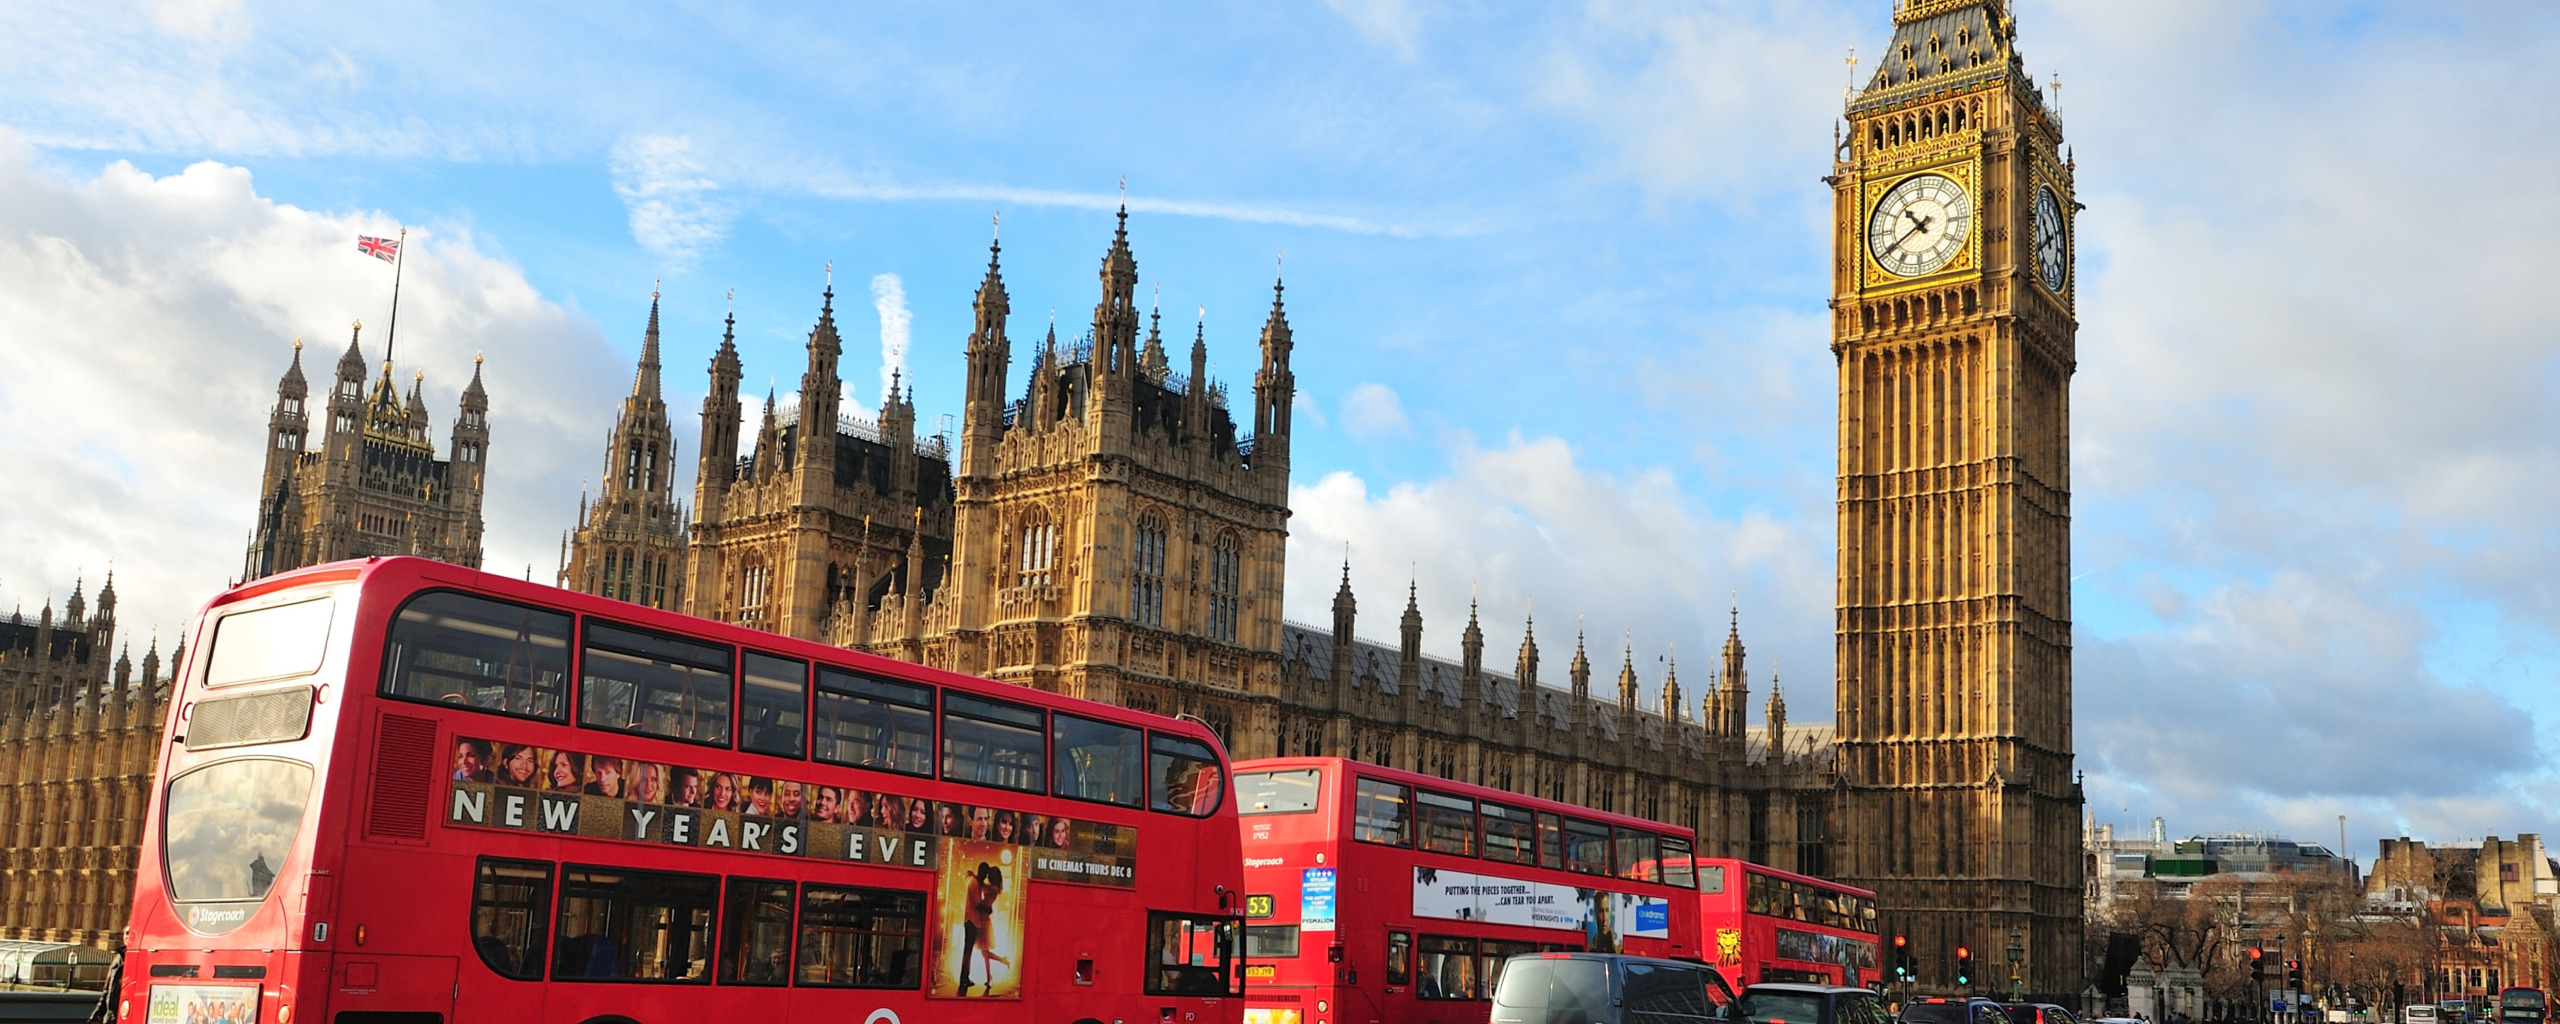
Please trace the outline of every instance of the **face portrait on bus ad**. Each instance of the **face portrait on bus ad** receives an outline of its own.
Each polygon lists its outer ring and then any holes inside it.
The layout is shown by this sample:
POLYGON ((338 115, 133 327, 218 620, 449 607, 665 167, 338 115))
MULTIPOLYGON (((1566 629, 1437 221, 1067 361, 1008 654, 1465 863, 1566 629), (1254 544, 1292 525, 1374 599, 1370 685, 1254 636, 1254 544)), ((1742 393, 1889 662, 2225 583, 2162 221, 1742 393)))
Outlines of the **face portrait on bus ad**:
POLYGON ((1022 867, 1025 853, 1017 846, 960 839, 944 839, 941 854, 935 922, 937 940, 930 994, 945 997, 1018 998, 1021 992, 1021 968, 1025 930, 1022 867))
POLYGON ((704 772, 688 769, 679 772, 675 786, 675 798, 673 802, 684 807, 701 807, 705 796, 703 781, 704 772))
POLYGON ((488 766, 490 758, 489 744, 486 740, 470 739, 459 739, 454 747, 451 778, 455 781, 488 783, 493 780, 488 766))
POLYGON ((577 792, 581 787, 584 768, 584 757, 561 749, 550 752, 548 762, 547 789, 556 792, 577 792))
POLYGON ((710 775, 709 796, 706 808, 713 811, 733 813, 740 810, 740 800, 736 775, 722 773, 710 775))
POLYGON ((628 786, 625 763, 620 759, 594 755, 589 762, 588 779, 583 792, 589 795, 618 799, 629 799, 628 786))
POLYGON ((513 744, 500 744, 497 748, 499 752, 496 785, 530 789, 539 787, 542 768, 542 752, 529 745, 513 744))
POLYGON ((665 765, 651 763, 636 763, 637 784, 634 799, 647 803, 664 803, 667 791, 667 770, 665 765))

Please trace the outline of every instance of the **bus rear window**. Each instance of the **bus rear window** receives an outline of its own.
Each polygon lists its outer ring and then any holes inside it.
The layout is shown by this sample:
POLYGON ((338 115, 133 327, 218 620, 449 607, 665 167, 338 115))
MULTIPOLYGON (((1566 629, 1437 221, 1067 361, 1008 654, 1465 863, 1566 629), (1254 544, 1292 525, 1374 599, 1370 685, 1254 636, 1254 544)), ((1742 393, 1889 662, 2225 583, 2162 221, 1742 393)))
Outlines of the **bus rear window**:
POLYGON ((1273 959, 1294 958, 1300 955, 1300 927, 1296 925, 1248 925, 1245 930, 1245 956, 1250 959, 1273 959))
POLYGON ((1354 838, 1359 841, 1397 846, 1408 845, 1410 837, 1410 792, 1405 786, 1363 778, 1357 781, 1354 814, 1354 838))
POLYGON ((389 696, 557 721, 565 718, 571 622, 567 614, 447 591, 422 594, 404 605, 393 621, 385 649, 381 692, 389 696))
POLYGON ((1666 884, 1682 888, 1694 888, 1696 870, 1692 845, 1689 839, 1665 836, 1658 839, 1662 866, 1661 880, 1666 884))
POLYGON ((730 746, 734 655, 731 648, 592 622, 588 628, 581 697, 581 724, 589 727, 638 733, 723 747, 730 746))
POLYGON ((1317 809, 1321 772, 1318 768, 1241 774, 1236 777, 1239 815, 1291 814, 1310 813, 1317 809))
MULTIPOLYGON (((164 809, 164 857, 171 899, 181 902, 258 901, 267 897, 295 844, 311 788, 312 768, 301 763, 259 758, 222 761, 189 772, 169 782, 164 809)), ((223 933, 245 923, 248 913, 223 914, 209 913, 189 914, 189 925, 199 932, 223 933)))
POLYGON ((329 638, 334 602, 329 596, 231 614, 218 620, 204 685, 211 687, 308 675, 320 669, 329 638))

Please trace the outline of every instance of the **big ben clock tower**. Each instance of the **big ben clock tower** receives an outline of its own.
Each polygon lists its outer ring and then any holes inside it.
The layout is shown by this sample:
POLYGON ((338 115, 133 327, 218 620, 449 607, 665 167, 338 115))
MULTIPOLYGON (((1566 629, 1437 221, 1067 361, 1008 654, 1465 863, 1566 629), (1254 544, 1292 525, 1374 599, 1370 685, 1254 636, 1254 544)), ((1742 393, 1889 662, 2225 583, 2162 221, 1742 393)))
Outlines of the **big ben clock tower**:
POLYGON ((1955 950, 1974 952, 1974 990, 2008 992, 2013 961, 2024 992, 2068 998, 2081 988, 2080 789, 2073 775, 2069 569, 2069 386, 2075 365, 2072 166, 2063 155, 2060 122, 2019 61, 2007 0, 1897 0, 1894 37, 1864 88, 1851 98, 1835 172, 1833 347, 1839 372, 1836 718, 1846 826, 1845 879, 1879 891, 1886 932, 1908 935, 1919 952, 1922 989, 1956 991, 1955 950))

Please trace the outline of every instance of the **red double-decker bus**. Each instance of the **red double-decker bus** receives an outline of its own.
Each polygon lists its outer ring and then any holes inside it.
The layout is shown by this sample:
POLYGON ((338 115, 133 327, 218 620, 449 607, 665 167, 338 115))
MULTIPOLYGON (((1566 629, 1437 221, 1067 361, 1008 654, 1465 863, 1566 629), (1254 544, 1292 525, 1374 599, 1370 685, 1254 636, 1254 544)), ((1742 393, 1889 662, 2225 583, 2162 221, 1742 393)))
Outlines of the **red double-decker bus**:
POLYGON ((1707 858, 1695 861, 1703 926, 1712 960, 1735 989, 1766 982, 1799 982, 1859 986, 1877 981, 1880 965, 1874 893, 1745 861, 1707 858))
POLYGON ((1238 762, 1236 781, 1245 871, 1247 1021, 1255 1024, 1483 1024, 1502 963, 1510 956, 1545 951, 1600 951, 1701 959, 1698 906, 1690 870, 1694 834, 1672 826, 1339 758, 1278 758, 1238 762))
POLYGON ((667 1022, 824 1020, 884 1024, 992 1022, 1240 1021, 1240 854, 1223 750, 1204 727, 413 559, 330 564, 257 581, 220 596, 197 619, 172 706, 116 1003, 122 1020, 166 1024, 438 1024, 445 1021, 667 1022))

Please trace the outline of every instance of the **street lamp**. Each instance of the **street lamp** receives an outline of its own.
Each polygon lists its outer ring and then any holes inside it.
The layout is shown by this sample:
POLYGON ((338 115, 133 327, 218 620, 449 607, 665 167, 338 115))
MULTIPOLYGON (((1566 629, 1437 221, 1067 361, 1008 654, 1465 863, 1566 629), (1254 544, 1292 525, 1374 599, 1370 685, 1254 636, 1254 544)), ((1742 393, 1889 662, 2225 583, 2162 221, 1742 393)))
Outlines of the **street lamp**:
POLYGON ((2021 989, 2021 966, 2024 962, 2026 951, 2022 943, 2022 934, 2013 930, 2010 935, 2010 942, 2006 949, 2007 959, 2009 963, 2012 985, 2012 1002, 2022 1002, 2021 989))

